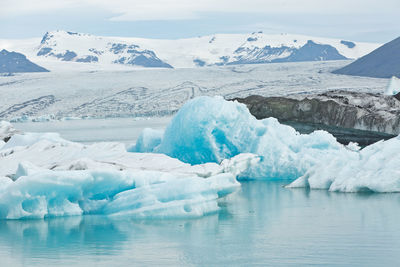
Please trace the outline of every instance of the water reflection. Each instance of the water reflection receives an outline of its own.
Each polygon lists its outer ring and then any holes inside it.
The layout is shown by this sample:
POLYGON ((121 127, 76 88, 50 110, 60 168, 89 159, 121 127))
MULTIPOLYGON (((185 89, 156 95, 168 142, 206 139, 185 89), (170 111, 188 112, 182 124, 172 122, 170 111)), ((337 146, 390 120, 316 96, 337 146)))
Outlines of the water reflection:
POLYGON ((283 182, 243 182, 241 191, 220 202, 222 209, 220 213, 199 219, 189 220, 138 221, 127 218, 114 219, 101 216, 70 217, 45 220, 7 221, 0 221, 0 256, 4 263, 12 266, 27 265, 41 265, 82 266, 95 265, 99 266, 120 265, 183 265, 187 266, 238 265, 256 264, 277 266, 297 265, 301 264, 362 266, 375 265, 400 265, 400 226, 398 228, 400 200, 400 194, 355 194, 333 193, 325 191, 283 188, 283 182))

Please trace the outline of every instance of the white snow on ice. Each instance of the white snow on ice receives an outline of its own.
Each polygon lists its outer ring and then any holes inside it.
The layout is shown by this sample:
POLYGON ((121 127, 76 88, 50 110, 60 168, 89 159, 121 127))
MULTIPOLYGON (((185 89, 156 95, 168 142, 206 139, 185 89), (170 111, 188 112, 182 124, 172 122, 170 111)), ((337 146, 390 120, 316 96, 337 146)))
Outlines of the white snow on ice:
POLYGON ((400 92, 400 79, 394 76, 389 80, 389 82, 385 91, 385 95, 395 95, 400 92))
POLYGON ((235 177, 260 159, 253 154, 246 154, 224 161, 220 164, 210 163, 192 166, 162 154, 134 153, 127 152, 124 145, 119 143, 96 143, 89 146, 64 140, 55 133, 40 134, 36 133, 15 134, 0 150, 0 219, 39 218, 87 214, 104 214, 112 216, 125 215, 141 218, 197 217, 218 211, 218 199, 237 190, 240 185, 235 177))
POLYGON ((400 158, 397 153, 400 148, 400 138, 398 137, 371 145, 361 150, 357 145, 352 143, 347 146, 340 145, 333 136, 323 131, 317 131, 307 135, 302 135, 298 133, 291 127, 279 124, 277 120, 273 118, 257 120, 251 115, 244 104, 226 101, 219 97, 199 97, 185 104, 172 120, 160 141, 158 136, 151 135, 150 131, 143 131, 144 136, 149 134, 148 139, 153 137, 158 139, 152 144, 161 143, 153 148, 153 152, 161 152, 189 163, 196 164, 208 162, 218 162, 232 157, 241 153, 252 153, 260 156, 261 160, 257 165, 253 165, 245 172, 241 174, 241 178, 262 179, 297 179, 289 187, 309 187, 313 189, 328 189, 332 191, 351 192, 400 192, 400 158))

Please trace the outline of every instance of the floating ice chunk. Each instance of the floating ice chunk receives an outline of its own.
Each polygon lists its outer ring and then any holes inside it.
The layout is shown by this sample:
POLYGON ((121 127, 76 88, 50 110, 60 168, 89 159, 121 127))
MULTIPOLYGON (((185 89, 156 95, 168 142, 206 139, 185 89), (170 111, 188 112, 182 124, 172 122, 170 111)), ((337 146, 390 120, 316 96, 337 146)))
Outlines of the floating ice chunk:
MULTIPOLYGON (((163 154, 137 153, 131 153, 127 152, 124 145, 120 143, 98 143, 87 145, 61 140, 58 142, 54 142, 47 140, 41 140, 39 137, 39 141, 29 146, 18 146, 0 150, 0 176, 16 177, 17 178, 27 171, 18 171, 18 169, 24 170, 29 162, 38 167, 51 170, 63 171, 74 170, 147 170, 167 172, 177 174, 194 175, 205 178, 219 173, 228 172, 228 168, 215 163, 208 163, 194 166, 187 164, 163 154)), ((231 166, 229 170, 235 174, 242 171, 241 162, 233 158, 225 163, 231 166)), ((258 156, 250 155, 239 155, 242 159, 250 162, 258 156)))
POLYGON ((10 137, 18 132, 9 122, 5 121, 0 121, 0 147, 1 149, 1 145, 4 144, 3 141, 7 141, 10 137))
POLYGON ((25 133, 23 134, 17 134, 13 135, 10 139, 2 148, 2 150, 19 146, 29 146, 38 142, 38 141, 45 140, 52 142, 63 143, 65 144, 70 142, 60 137, 61 136, 57 133, 25 133))
POLYGON ((45 169, 38 167, 35 165, 29 162, 25 161, 26 162, 20 162, 18 165, 18 167, 15 174, 12 178, 14 179, 12 180, 16 180, 22 176, 27 176, 32 175, 35 173, 45 170, 45 169))
POLYGON ((67 141, 54 134, 27 134, 14 136, 9 147, 0 150, 0 219, 42 218, 56 216, 68 216, 86 214, 104 214, 112 216, 125 215, 141 218, 196 217, 218 211, 218 199, 237 190, 240 185, 235 177, 258 162, 259 157, 253 154, 241 154, 229 159, 224 160, 222 164, 208 163, 197 165, 187 164, 163 154, 137 153, 128 153, 124 145, 119 143, 98 143, 87 145, 67 141))
POLYGON ((127 150, 130 152, 152 152, 161 142, 164 131, 162 130, 156 130, 149 128, 145 128, 142 132, 137 140, 136 145, 135 145, 127 150))
POLYGON ((13 183, 12 179, 11 179, 8 177, 6 177, 0 176, 0 194, 2 194, 2 193, 9 185, 13 183))
POLYGON ((394 76, 390 79, 390 80, 386 89, 385 94, 386 95, 395 95, 400 92, 400 79, 394 76))
POLYGON ((331 191, 350 192, 400 192, 400 157, 397 155, 400 148, 400 139, 398 137, 385 141, 378 142, 359 151, 346 150, 336 157, 326 163, 322 161, 318 164, 314 166, 304 175, 289 185, 288 187, 308 187, 312 189, 326 189, 331 191))
POLYGON ((260 162, 260 157, 253 154, 247 153, 242 153, 230 159, 226 159, 221 162, 221 166, 223 167, 224 171, 225 172, 234 174, 236 176, 243 175, 241 176, 246 176, 248 171, 255 166, 260 162))
POLYGON ((210 177, 206 179, 195 176, 183 176, 179 177, 164 172, 134 171, 52 171, 48 170, 35 173, 28 176, 22 176, 14 182, 7 178, 0 178, 0 219, 43 218, 57 216, 66 216, 86 214, 125 215, 143 218, 197 217, 214 212, 219 209, 217 201, 220 197, 235 191, 240 185, 232 174, 226 173, 210 177))
MULTIPOLYGON (((246 172, 245 177, 268 179, 272 178, 283 179, 295 179, 304 174, 307 169, 321 161, 327 161, 345 149, 331 134, 321 131, 317 131, 309 135, 301 135, 291 127, 282 125, 274 118, 259 120, 252 116, 245 105, 236 102, 226 101, 221 97, 198 97, 185 104, 174 117, 166 130, 159 146, 155 147, 153 152, 163 153, 170 156, 191 164, 197 164, 209 162, 219 162, 233 157, 241 153, 252 153, 260 156, 259 164, 246 172)), ((148 140, 152 138, 151 135, 144 139, 148 140)), ((146 136, 146 132, 143 132, 142 136, 146 136)))
POLYGON ((222 97, 198 97, 185 104, 174 117, 169 125, 166 129, 161 144, 156 150, 157 151, 179 159, 190 164, 196 164, 208 162, 220 162, 224 159, 230 158, 242 152, 250 152, 257 145, 258 137, 265 133, 265 127, 261 121, 257 121, 249 112, 245 105, 237 103, 225 101, 222 97))

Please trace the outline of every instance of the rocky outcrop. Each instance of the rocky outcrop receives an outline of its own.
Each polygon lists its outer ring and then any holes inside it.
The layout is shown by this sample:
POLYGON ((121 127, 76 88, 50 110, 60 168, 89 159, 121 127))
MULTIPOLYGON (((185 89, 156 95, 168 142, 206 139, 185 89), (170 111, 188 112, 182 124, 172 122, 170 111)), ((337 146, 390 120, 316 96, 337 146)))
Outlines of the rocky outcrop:
POLYGON ((251 112, 256 118, 261 119, 269 117, 276 117, 280 122, 291 125, 301 132, 304 133, 319 129, 327 130, 337 137, 340 142, 347 143, 350 141, 355 141, 361 144, 369 144, 381 139, 385 139, 390 138, 400 133, 400 102, 392 96, 387 96, 369 93, 362 93, 343 91, 330 91, 322 94, 306 95, 296 95, 285 97, 272 97, 252 96, 235 99, 238 101, 246 104, 251 112))

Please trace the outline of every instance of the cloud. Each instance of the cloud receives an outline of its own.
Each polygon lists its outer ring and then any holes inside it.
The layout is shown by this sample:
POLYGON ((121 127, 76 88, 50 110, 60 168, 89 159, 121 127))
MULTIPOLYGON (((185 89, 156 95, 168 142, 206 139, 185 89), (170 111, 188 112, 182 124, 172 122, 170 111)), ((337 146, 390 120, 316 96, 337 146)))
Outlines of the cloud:
POLYGON ((297 14, 301 13, 316 14, 347 14, 351 13, 360 14, 372 14, 377 11, 382 13, 389 12, 393 12, 400 9, 400 0, 383 0, 379 1, 373 0, 268 0, 112 0, 114 1, 106 0, 2 0, 2 8, 0 11, 0 16, 12 16, 17 17, 21 15, 30 14, 52 12, 63 12, 64 9, 76 9, 85 10, 89 12, 100 9, 104 10, 110 13, 110 19, 116 21, 135 21, 158 20, 171 20, 192 19, 201 18, 202 14, 211 12, 236 13, 280 14, 297 14))

